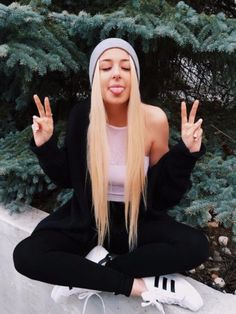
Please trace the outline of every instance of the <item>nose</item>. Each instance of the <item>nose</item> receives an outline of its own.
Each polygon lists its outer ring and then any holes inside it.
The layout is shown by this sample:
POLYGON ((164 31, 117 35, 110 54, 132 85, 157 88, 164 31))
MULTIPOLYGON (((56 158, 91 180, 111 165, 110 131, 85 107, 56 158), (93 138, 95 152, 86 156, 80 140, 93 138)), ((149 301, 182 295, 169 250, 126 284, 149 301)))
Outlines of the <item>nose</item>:
POLYGON ((116 79, 121 77, 120 70, 119 66, 114 66, 113 70, 112 77, 116 79))

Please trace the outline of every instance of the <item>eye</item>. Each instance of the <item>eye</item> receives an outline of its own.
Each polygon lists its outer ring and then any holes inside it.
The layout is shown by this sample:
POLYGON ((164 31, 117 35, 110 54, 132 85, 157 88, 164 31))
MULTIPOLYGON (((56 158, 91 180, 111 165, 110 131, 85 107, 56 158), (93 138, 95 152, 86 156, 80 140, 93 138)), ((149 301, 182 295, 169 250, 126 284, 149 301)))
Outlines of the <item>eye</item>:
POLYGON ((123 67, 121 68, 125 71, 130 71, 130 67, 123 67))
POLYGON ((108 71, 112 68, 110 67, 106 67, 104 68, 100 69, 103 71, 108 71))

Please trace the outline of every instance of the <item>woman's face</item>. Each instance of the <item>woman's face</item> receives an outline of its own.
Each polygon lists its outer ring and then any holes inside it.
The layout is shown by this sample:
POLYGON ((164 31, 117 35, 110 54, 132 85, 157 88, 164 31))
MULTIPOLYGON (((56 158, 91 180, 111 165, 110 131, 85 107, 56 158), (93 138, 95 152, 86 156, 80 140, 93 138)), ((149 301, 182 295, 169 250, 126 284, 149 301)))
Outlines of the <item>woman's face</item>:
POLYGON ((113 48, 107 50, 103 53, 99 59, 99 67, 102 97, 105 104, 128 104, 129 99, 130 95, 131 83, 130 67, 129 54, 125 51, 121 49, 117 48, 113 48))

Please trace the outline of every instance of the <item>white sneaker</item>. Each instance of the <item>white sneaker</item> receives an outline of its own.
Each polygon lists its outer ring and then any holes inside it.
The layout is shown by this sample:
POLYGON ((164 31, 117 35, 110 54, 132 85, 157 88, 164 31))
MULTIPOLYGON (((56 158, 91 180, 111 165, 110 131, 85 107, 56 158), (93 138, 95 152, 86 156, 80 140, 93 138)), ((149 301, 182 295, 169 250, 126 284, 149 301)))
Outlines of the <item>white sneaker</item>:
POLYGON ((70 289, 69 287, 56 285, 56 286, 53 287, 51 294, 51 296, 55 303, 62 303, 66 302, 67 298, 72 295, 77 294, 86 293, 88 290, 95 293, 100 292, 96 290, 92 290, 81 288, 79 288, 75 287, 70 289))
POLYGON ((142 302, 142 306, 154 305, 159 309, 161 313, 165 314, 163 307, 161 303, 171 304, 175 304, 188 309, 195 311, 199 310, 203 305, 203 301, 201 297, 194 287, 186 280, 177 274, 170 274, 154 277, 147 277, 143 279, 148 290, 142 293, 142 298, 145 302, 142 302))
POLYGON ((100 246, 95 246, 86 256, 86 258, 94 262, 99 264, 104 265, 110 260, 112 259, 112 257, 109 253, 104 247, 100 246))
MULTIPOLYGON (((83 297, 88 291, 90 295, 99 293, 101 291, 83 288, 79 288, 75 287, 70 289, 69 287, 56 285, 52 290, 51 295, 52 299, 57 303, 62 303, 70 296, 74 294, 83 294, 83 297)), ((86 258, 96 263, 103 265, 105 265, 107 261, 112 259, 111 255, 109 253, 106 249, 101 246, 95 246, 86 256, 86 258)))

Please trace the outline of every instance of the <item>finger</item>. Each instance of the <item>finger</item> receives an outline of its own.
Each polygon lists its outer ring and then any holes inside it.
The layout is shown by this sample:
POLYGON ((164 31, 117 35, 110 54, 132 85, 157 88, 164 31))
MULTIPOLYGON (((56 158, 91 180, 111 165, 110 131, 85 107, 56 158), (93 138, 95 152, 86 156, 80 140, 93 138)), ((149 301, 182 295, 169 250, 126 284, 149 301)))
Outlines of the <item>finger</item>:
POLYGON ((32 127, 33 133, 37 133, 37 132, 39 129, 39 124, 36 122, 35 121, 32 125, 32 127))
POLYGON ((41 117, 45 117, 45 111, 43 106, 41 102, 39 97, 37 96, 39 95, 34 95, 33 97, 39 113, 40 118, 41 117))
POLYGON ((186 104, 183 100, 183 102, 181 102, 181 118, 182 124, 187 123, 187 113, 186 104))
POLYGON ((192 106, 189 117, 189 123, 194 123, 196 115, 197 110, 199 105, 199 101, 197 100, 195 100, 192 106))
POLYGON ((203 131, 202 127, 201 129, 200 127, 199 133, 199 137, 202 137, 203 131))
POLYGON ((194 131, 193 139, 194 137, 194 141, 195 141, 199 140, 202 136, 203 132, 203 130, 204 129, 200 128, 195 132, 194 131))
POLYGON ((35 115, 33 115, 32 119, 33 117, 33 122, 40 122, 40 120, 41 118, 35 115))
POLYGON ((46 117, 52 117, 52 113, 50 105, 49 98, 47 97, 45 97, 44 103, 45 105, 46 117))
POLYGON ((199 134, 196 136, 194 136, 194 142, 196 142, 202 139, 202 135, 203 131, 201 131, 200 134, 199 134))
POLYGON ((199 119, 193 126, 192 130, 194 135, 195 133, 199 128, 200 130, 201 124, 202 126, 203 119, 199 119))

